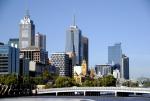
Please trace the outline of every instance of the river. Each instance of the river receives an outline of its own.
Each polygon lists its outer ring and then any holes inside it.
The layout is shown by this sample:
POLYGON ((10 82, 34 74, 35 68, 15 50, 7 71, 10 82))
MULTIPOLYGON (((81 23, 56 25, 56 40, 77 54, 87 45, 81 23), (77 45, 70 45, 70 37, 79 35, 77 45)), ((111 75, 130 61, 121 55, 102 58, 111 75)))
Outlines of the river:
POLYGON ((101 96, 58 96, 60 97, 53 96, 28 96, 26 97, 21 97, 5 98, 0 98, 0 101, 150 101, 150 98, 146 97, 111 97, 103 96, 105 97, 101 96))

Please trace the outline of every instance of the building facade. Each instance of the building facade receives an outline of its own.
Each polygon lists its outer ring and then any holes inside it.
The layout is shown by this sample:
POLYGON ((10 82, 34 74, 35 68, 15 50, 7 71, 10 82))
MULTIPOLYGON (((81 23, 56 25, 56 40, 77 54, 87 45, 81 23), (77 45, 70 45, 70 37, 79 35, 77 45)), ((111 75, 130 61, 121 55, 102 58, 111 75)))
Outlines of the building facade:
POLYGON ((61 52, 63 53, 52 53, 51 58, 51 65, 56 67, 57 73, 58 74, 60 75, 58 76, 70 76, 69 73, 70 69, 69 60, 69 55, 65 53, 61 52))
MULTIPOLYGON (((117 68, 119 71, 120 72, 120 76, 122 75, 122 48, 121 48, 121 43, 116 43, 116 44, 114 44, 114 46, 110 46, 108 47, 108 64, 111 64, 111 65, 117 65, 117 68)), ((121 78, 121 77, 120 78, 121 78)))
POLYGON ((29 64, 30 60, 29 59, 21 58, 20 59, 19 65, 20 63, 19 67, 20 66, 19 72, 20 76, 29 76, 29 64))
POLYGON ((122 57, 122 73, 121 78, 127 79, 128 81, 129 77, 129 57, 128 57, 123 54, 122 57))
POLYGON ((87 72, 88 70, 88 50, 89 44, 88 46, 89 42, 88 39, 89 38, 82 36, 82 53, 83 57, 82 55, 82 60, 85 60, 87 65, 87 72))
POLYGON ((73 73, 74 75, 73 76, 76 82, 76 83, 81 84, 82 82, 82 66, 74 66, 74 70, 73 68, 74 72, 73 73))
POLYGON ((75 54, 76 61, 76 65, 81 65, 82 58, 81 55, 81 50, 82 52, 81 48, 81 44, 82 46, 81 41, 82 37, 81 30, 75 25, 71 26, 70 27, 67 31, 66 34, 66 42, 65 51, 68 52, 74 52, 75 54))
POLYGON ((20 22, 20 28, 19 43, 19 47, 20 49, 25 48, 32 46, 34 46, 35 42, 34 39, 35 41, 35 26, 33 22, 30 18, 29 13, 28 15, 28 10, 26 14, 24 17, 20 22))
POLYGON ((8 45, 12 47, 19 48, 19 39, 17 38, 10 38, 8 42, 8 45))
POLYGON ((109 46, 108 49, 108 64, 113 64, 111 65, 117 64, 121 65, 122 51, 121 47, 121 43, 117 43, 113 46, 109 46))
POLYGON ((21 58, 30 59, 28 60, 32 61, 39 63, 46 64, 48 63, 48 52, 45 51, 36 47, 32 46, 32 47, 25 48, 20 50, 20 56, 21 58))
POLYGON ((107 64, 103 65, 96 65, 95 68, 96 74, 101 77, 104 76, 106 76, 112 74, 112 66, 107 64))
POLYGON ((37 47, 41 49, 46 50, 46 35, 40 34, 39 32, 35 34, 35 47, 37 47))
POLYGON ((19 49, 12 47, 8 45, 0 45, 0 74, 9 74, 14 73, 18 75, 19 73, 19 49))

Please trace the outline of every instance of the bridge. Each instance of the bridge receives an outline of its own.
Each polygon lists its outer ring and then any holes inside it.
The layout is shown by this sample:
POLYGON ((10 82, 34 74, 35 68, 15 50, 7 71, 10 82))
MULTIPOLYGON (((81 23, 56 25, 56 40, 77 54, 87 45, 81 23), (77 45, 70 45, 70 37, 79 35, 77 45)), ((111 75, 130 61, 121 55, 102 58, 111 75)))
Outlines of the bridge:
POLYGON ((85 97, 89 91, 91 93, 94 92, 92 93, 97 93, 101 94, 106 92, 110 93, 114 93, 116 95, 114 96, 119 96, 120 94, 123 95, 128 96, 130 94, 150 94, 150 88, 141 88, 125 87, 68 87, 64 88, 55 88, 45 89, 41 89, 37 90, 37 94, 52 94, 50 93, 56 94, 56 96, 60 93, 70 93, 75 94, 80 92, 81 94, 82 92, 85 97))

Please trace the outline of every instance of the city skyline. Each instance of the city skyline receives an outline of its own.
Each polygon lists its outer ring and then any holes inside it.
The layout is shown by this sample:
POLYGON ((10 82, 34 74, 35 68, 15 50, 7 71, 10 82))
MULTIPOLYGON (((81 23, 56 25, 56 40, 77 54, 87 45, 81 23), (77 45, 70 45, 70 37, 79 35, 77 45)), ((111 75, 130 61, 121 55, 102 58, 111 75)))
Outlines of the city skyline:
MULTIPOLYGON (((131 1, 124 1, 123 3, 116 0, 114 2, 110 1, 108 4, 104 1, 87 2, 85 6, 86 10, 82 5, 85 1, 81 1, 81 5, 74 1, 73 3, 69 2, 66 4, 62 1, 62 6, 57 6, 57 1, 47 1, 43 2, 46 8, 40 8, 40 1, 35 2, 33 1, 28 2, 31 18, 36 26, 36 33, 40 32, 44 33, 47 37, 47 49, 49 53, 49 58, 51 53, 56 52, 60 52, 65 51, 65 37, 66 29, 71 25, 73 21, 71 20, 74 13, 76 14, 77 18, 77 24, 82 31, 84 35, 88 37, 90 45, 89 46, 89 66, 95 67, 93 65, 107 63, 107 47, 117 42, 121 42, 122 44, 123 51, 126 55, 130 57, 130 71, 131 77, 150 76, 148 73, 150 64, 149 62, 150 58, 150 51, 149 53, 150 48, 145 46, 150 42, 148 38, 150 31, 148 30, 150 27, 150 13, 148 13, 149 9, 147 5, 146 6, 146 0, 143 0, 144 2, 137 0, 135 3, 135 0, 131 1), (89 9, 88 6, 92 2, 94 8, 89 9), (117 4, 117 8, 115 2, 123 5, 122 7, 117 4), (102 4, 106 4, 105 8, 102 4), (42 12, 42 10, 46 10, 46 12, 42 12), (35 3, 36 5, 33 6, 31 5, 35 3), (136 74, 134 70, 138 71, 136 74), (69 5, 66 8, 65 5, 69 5), (112 10, 108 7, 112 7, 112 10), (118 10, 120 6, 121 10, 118 10), (87 14, 90 12, 92 14, 87 14), (65 12, 60 12, 60 11, 64 11, 65 12), (51 4, 49 5, 45 3, 51 4), (130 6, 134 6, 133 8, 130 6), (63 9, 61 10, 61 8, 65 8, 63 9)), ((2 16, 1 17, 1 22, 0 26, 2 29, 0 31, 3 37, 0 38, 1 41, 7 43, 10 38, 19 38, 19 23, 20 19, 22 19, 25 14, 25 9, 26 9, 25 5, 26 1, 22 3, 18 0, 14 0, 14 2, 5 0, 7 1, 1 1, 0 7, 2 16), (10 12, 14 10, 18 10, 18 12, 10 12), (17 16, 8 16, 13 14, 17 16)), ((64 0, 67 1, 69 0, 64 0)))

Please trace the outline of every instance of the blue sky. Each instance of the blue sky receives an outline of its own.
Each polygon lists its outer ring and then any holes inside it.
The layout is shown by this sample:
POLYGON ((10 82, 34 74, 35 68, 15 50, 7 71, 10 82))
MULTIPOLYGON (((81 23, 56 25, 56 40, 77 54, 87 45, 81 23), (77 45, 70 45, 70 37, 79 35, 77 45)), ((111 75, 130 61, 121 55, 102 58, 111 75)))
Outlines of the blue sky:
POLYGON ((50 58, 50 53, 55 52, 63 52, 65 48, 65 40, 66 30, 73 22, 73 14, 77 15, 76 16, 76 23, 81 30, 82 30, 83 34, 89 38, 89 63, 90 67, 94 67, 95 64, 103 64, 107 63, 107 59, 108 55, 107 56, 108 49, 107 51, 108 46, 112 45, 117 42, 122 42, 122 47, 123 53, 130 57, 130 73, 132 78, 143 76, 150 77, 150 0, 0 0, 0 41, 7 43, 10 38, 14 38, 19 37, 19 23, 25 14, 25 9, 29 7, 31 19, 35 22, 36 28, 36 32, 40 32, 47 35, 47 49, 49 52, 49 56, 50 58))

